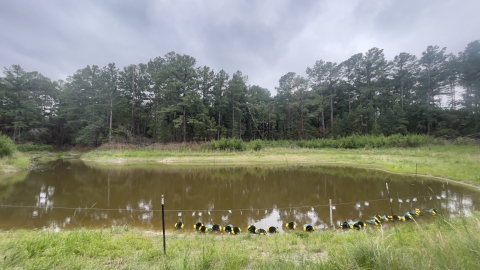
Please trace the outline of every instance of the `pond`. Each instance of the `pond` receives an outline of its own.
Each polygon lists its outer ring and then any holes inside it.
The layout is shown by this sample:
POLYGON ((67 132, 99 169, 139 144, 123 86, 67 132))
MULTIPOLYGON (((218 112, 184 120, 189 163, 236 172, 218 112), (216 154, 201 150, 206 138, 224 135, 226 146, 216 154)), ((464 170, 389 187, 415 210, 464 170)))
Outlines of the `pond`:
MULTIPOLYGON (((380 171, 327 166, 253 167, 201 167, 177 168, 166 165, 119 166, 107 167, 90 166, 78 160, 57 160, 47 166, 45 170, 25 173, 12 180, 0 179, 0 229, 20 229, 47 228, 55 230, 66 230, 84 227, 89 229, 106 228, 125 225, 150 230, 161 230, 161 195, 165 194, 165 220, 167 231, 172 231, 177 221, 183 221, 186 231, 193 231, 193 224, 197 222, 225 225, 232 224, 244 229, 251 224, 261 227, 277 226, 282 230, 287 222, 293 221, 300 225, 310 223, 319 229, 326 228, 333 222, 337 228, 342 221, 364 220, 374 215, 389 215, 391 211, 385 183, 389 183, 393 214, 403 214, 416 208, 423 210, 435 208, 440 212, 455 216, 461 212, 468 214, 480 206, 478 190, 449 182, 411 176, 394 175, 380 171), (330 197, 332 201, 332 222, 330 218, 330 197)), ((421 216, 417 220, 429 220, 430 216, 421 216)))

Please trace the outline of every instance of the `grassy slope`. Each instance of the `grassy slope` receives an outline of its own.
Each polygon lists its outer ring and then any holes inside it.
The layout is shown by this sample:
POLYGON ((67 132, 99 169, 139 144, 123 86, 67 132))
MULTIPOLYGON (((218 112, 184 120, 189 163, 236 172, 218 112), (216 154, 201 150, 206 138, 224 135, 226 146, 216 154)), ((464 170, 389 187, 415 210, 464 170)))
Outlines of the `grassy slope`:
MULTIPOLYGON (((36 163, 40 164, 46 162, 55 160, 67 154, 63 152, 36 151, 28 152, 21 152, 17 151, 10 157, 6 157, 0 158, 0 175, 6 174, 10 174, 25 171, 32 165, 32 159, 34 159, 36 163)), ((73 152, 69 155, 79 155, 73 152)))
POLYGON ((270 148, 259 151, 231 152, 208 152, 183 150, 163 151, 146 149, 130 150, 105 150, 93 151, 83 155, 82 159, 89 161, 102 162, 112 164, 158 162, 175 165, 196 165, 209 166, 214 165, 218 166, 223 165, 257 165, 261 164, 268 165, 317 164, 339 163, 357 166, 372 166, 394 172, 409 173, 415 173, 415 167, 418 163, 418 173, 464 181, 480 185, 480 147, 470 145, 465 146, 453 145, 446 146, 437 146, 413 148, 348 149, 304 149, 270 148))
POLYGON ((298 232, 277 235, 259 236, 244 233, 238 236, 220 235, 171 234, 167 236, 167 255, 163 256, 162 237, 157 234, 138 231, 130 231, 126 228, 114 228, 102 231, 77 230, 56 233, 47 231, 13 231, 0 233, 0 268, 5 269, 17 267, 24 269, 112 269, 287 269, 401 269, 480 269, 480 242, 478 213, 474 217, 451 219, 438 216, 434 223, 418 225, 414 223, 405 224, 394 229, 368 228, 364 231, 350 231, 340 232, 326 231, 310 233, 298 232))

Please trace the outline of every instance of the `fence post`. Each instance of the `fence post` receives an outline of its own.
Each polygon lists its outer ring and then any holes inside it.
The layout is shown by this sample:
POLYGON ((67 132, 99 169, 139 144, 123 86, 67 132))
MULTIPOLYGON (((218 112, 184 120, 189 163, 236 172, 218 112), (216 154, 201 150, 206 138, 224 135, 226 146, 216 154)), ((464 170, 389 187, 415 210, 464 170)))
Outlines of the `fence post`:
POLYGON ((165 231, 165 227, 164 210, 164 195, 163 193, 161 197, 162 209, 162 221, 163 237, 163 243, 164 255, 166 255, 166 248, 165 231))
POLYGON ((333 223, 332 210, 332 201, 330 197, 329 201, 330 213, 330 224, 333 229, 334 227, 333 223))
POLYGON ((393 215, 392 202, 391 197, 389 192, 388 183, 386 183, 386 187, 389 199, 391 212, 392 217, 393 221, 394 229, 395 227, 395 218, 394 220, 393 215))

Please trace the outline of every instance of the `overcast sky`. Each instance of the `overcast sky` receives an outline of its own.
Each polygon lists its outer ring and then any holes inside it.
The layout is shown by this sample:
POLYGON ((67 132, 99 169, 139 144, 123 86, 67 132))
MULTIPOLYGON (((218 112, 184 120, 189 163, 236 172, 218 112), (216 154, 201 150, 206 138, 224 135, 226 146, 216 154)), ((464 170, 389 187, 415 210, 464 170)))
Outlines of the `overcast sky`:
POLYGON ((10 0, 0 0, 0 67, 9 67, 13 64, 19 64, 27 71, 38 71, 53 80, 65 79, 77 70, 89 65, 97 65, 102 67, 113 61, 120 68, 130 64, 146 63, 157 56, 162 56, 171 51, 196 57, 197 66, 207 65, 217 72, 222 69, 231 74, 238 70, 249 77, 249 84, 267 88, 274 93, 280 77, 290 71, 304 76, 307 67, 313 66, 316 60, 339 62, 347 59, 352 55, 376 47, 383 49, 388 61, 401 52, 407 52, 420 56, 429 44, 447 48, 447 52, 456 54, 464 49, 468 43, 480 38, 480 0, 336 0, 332 1, 314 0, 192 0, 112 1, 100 0, 10 0))

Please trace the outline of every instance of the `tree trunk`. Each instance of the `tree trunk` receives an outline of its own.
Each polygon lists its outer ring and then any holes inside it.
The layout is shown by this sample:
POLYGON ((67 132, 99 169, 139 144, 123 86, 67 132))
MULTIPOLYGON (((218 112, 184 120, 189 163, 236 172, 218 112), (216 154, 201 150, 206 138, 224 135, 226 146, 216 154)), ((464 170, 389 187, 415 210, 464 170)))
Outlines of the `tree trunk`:
POLYGON ((241 119, 242 121, 241 116, 242 116, 240 113, 240 117, 238 119, 238 130, 239 134, 238 132, 239 135, 239 139, 241 139, 241 134, 242 136, 241 132, 242 134, 241 129, 241 119))
POLYGON ((287 104, 288 108, 288 112, 287 127, 286 139, 289 139, 289 137, 291 133, 291 116, 290 103, 290 99, 289 99, 287 104))
POLYGON ((131 111, 132 117, 132 127, 131 127, 133 135, 135 135, 135 125, 134 108, 134 101, 135 97, 134 92, 134 71, 132 68, 132 101, 131 99, 132 105, 131 111))
POLYGON ((456 105, 455 104, 455 83, 453 82, 451 83, 451 87, 452 103, 452 110, 455 110, 456 105))
POLYGON ((430 108, 431 90, 431 83, 430 70, 428 70, 428 78, 427 101, 427 135, 430 135, 430 127, 431 123, 430 114, 430 108))
MULTIPOLYGON (((270 104, 269 106, 269 112, 268 116, 267 131, 267 138, 266 136, 267 140, 270 134, 271 128, 270 110, 271 108, 270 109, 270 104)), ((273 140, 273 136, 271 136, 272 141, 273 140)))
POLYGON ((322 110, 321 118, 322 128, 323 138, 326 138, 326 133, 325 122, 324 111, 322 110))
POLYGON ((330 87, 330 115, 331 123, 331 127, 333 127, 334 120, 333 115, 333 88, 330 84, 329 89, 330 87))
POLYGON ((65 133, 65 129, 64 125, 62 125, 61 132, 61 145, 63 148, 65 133))
MULTIPOLYGON (((172 135, 171 142, 175 141, 176 143, 177 139, 176 134, 176 130, 175 123, 173 124, 172 135)), ((174 115, 173 119, 176 119, 177 112, 174 112, 174 115)))
POLYGON ((348 111, 350 114, 351 110, 351 92, 349 88, 348 95, 348 107, 349 109, 348 111))
POLYGON ((234 104, 232 100, 232 138, 235 138, 235 132, 234 134, 235 127, 234 129, 235 123, 235 115, 234 104))
POLYGON ((299 135, 299 139, 302 140, 303 138, 304 130, 304 126, 303 107, 303 96, 301 92, 300 97, 301 97, 300 104, 300 122, 299 135))
POLYGON ((402 79, 401 84, 401 106, 403 109, 404 105, 404 82, 402 79))
POLYGON ((218 121, 217 136, 217 140, 220 140, 221 130, 221 113, 219 108, 218 115, 218 121))
POLYGON ((183 142, 186 143, 186 110, 184 105, 183 108, 183 142))
POLYGON ((112 120, 113 104, 113 93, 110 98, 110 109, 109 130, 109 144, 111 144, 112 140, 112 120))
POLYGON ((157 141, 157 137, 158 121, 158 92, 155 96, 156 103, 155 108, 155 126, 153 134, 154 143, 158 142, 157 141))

